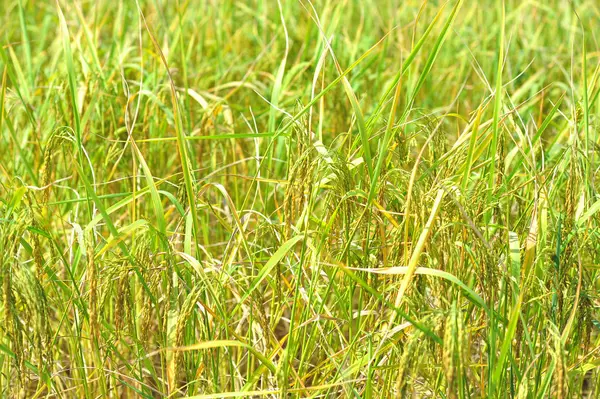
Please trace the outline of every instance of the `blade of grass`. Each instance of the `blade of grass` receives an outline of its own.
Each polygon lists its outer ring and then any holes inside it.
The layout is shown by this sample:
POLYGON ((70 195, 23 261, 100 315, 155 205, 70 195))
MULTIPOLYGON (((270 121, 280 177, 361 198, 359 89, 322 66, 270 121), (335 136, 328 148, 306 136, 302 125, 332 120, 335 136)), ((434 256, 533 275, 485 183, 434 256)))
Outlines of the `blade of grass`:
MULTIPOLYGON (((502 79, 504 60, 505 26, 505 9, 504 0, 497 0, 500 17, 498 39, 498 47, 496 69, 496 78, 494 96, 493 118, 492 127, 493 131, 492 135, 492 139, 489 151, 491 161, 487 170, 488 184, 488 190, 487 201, 490 205, 495 189, 496 173, 495 169, 496 165, 496 158, 498 151, 498 140, 501 132, 500 125, 500 115, 502 111, 502 98, 503 90, 502 79)), ((492 207, 489 206, 485 219, 486 224, 490 223, 492 215, 492 207)))

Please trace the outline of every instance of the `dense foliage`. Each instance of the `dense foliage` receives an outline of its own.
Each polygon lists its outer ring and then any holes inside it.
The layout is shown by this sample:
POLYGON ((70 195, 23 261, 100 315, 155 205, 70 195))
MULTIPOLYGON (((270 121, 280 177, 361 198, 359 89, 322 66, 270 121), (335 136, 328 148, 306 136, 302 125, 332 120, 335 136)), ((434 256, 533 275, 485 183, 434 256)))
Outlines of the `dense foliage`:
POLYGON ((5 0, 0 9, 0 293, 0 393, 7 398, 343 397, 528 398, 600 397, 599 273, 600 251, 599 138, 600 48, 597 37, 600 5, 596 0, 503 1, 339 0, 126 0, 5 0))

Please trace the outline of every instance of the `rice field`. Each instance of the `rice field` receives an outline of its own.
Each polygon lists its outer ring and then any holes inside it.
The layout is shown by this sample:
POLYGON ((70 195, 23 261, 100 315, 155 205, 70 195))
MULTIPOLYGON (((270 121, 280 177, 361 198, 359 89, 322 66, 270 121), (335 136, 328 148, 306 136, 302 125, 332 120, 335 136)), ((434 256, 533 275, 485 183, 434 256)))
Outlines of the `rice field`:
POLYGON ((600 398, 600 43, 600 3, 595 0, 246 0, 2 0, 0 16, 0 397, 6 398, 540 398, 600 398))

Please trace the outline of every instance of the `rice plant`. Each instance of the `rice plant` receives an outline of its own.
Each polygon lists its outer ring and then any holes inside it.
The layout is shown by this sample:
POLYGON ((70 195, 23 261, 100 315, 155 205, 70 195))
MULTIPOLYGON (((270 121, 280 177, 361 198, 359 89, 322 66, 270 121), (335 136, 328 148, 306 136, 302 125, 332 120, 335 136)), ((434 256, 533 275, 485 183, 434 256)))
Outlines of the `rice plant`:
POLYGON ((600 156, 600 48, 597 37, 600 3, 594 0, 444 0, 134 0, 4 0, 0 9, 0 396, 7 398, 551 398, 600 398, 600 295, 600 156))

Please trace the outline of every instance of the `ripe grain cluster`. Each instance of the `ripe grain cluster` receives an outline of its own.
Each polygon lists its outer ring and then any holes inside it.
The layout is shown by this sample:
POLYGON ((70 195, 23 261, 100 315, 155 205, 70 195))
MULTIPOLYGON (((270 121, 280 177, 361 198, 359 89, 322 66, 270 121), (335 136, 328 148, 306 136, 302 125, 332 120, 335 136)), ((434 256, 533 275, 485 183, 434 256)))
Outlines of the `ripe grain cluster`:
POLYGON ((600 47, 598 37, 600 2, 593 0, 491 0, 487 1, 355 0, 3 0, 0 17, 0 397, 11 398, 483 398, 600 398, 600 155, 600 47))

